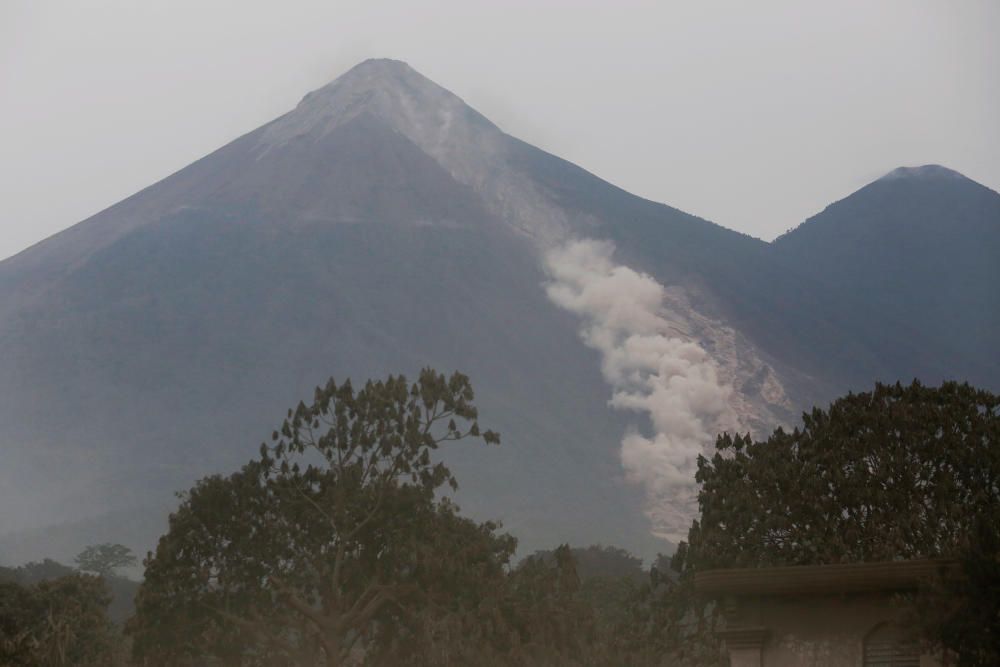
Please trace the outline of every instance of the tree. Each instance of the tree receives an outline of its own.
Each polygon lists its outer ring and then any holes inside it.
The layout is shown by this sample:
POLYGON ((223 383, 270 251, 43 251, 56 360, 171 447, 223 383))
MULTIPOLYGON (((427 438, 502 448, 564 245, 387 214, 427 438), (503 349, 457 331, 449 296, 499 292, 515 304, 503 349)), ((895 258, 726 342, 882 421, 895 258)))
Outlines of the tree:
POLYGON ((681 569, 873 561, 957 554, 970 532, 975 517, 1000 511, 1000 397, 953 381, 932 389, 915 381, 910 386, 878 384, 872 392, 850 394, 834 402, 826 411, 815 408, 803 417, 803 426, 790 432, 778 429, 764 442, 755 442, 748 436, 720 435, 713 459, 699 458, 698 469, 700 519, 694 522, 676 560, 681 569))
POLYGON ((47 580, 56 579, 77 573, 75 569, 48 558, 44 558, 41 562, 35 561, 29 562, 15 568, 0 567, 0 579, 24 585, 34 584, 47 580))
POLYGON ((105 611, 111 599, 103 580, 92 575, 73 574, 28 585, 9 582, 0 583, 0 664, 15 666, 46 665, 52 667, 106 667, 123 663, 119 638, 105 611))
MULTIPOLYGON (((651 631, 662 636, 671 619, 695 618, 714 622, 713 603, 695 596, 690 586, 694 572, 714 568, 876 561, 928 557, 960 557, 975 541, 980 518, 1000 515, 1000 396, 951 381, 933 389, 915 381, 910 386, 877 384, 872 392, 849 394, 832 403, 827 411, 815 408, 803 417, 803 426, 788 433, 779 427, 767 440, 757 443, 748 436, 720 434, 713 459, 699 458, 697 474, 700 514, 671 561, 679 576, 675 589, 660 600, 675 611, 651 631)), ((966 583, 948 582, 949 595, 923 598, 926 636, 940 639, 975 635, 995 637, 1000 620, 995 614, 995 598, 985 599, 969 587, 969 582, 995 586, 996 556, 983 557, 980 551, 966 583)), ((987 531, 997 531, 995 519, 987 531)), ((707 638, 701 629, 694 636, 707 638)), ((971 644, 958 648, 968 653, 971 644)))
POLYGON ((957 657, 957 667, 991 667, 1000 664, 1000 514, 978 515, 967 544, 959 551, 957 568, 946 568, 922 590, 907 598, 906 615, 910 625, 920 630, 921 639, 928 641, 933 649, 947 652, 957 657))
POLYGON ((107 578, 114 574, 117 569, 125 567, 131 567, 137 565, 137 559, 130 549, 120 544, 103 543, 103 544, 88 546, 75 557, 75 561, 81 571, 94 573, 99 576, 107 578))
POLYGON ((513 550, 513 538, 495 535, 496 524, 476 525, 457 516, 453 506, 434 495, 445 485, 458 486, 449 469, 434 456, 441 443, 475 438, 497 445, 499 435, 479 428, 469 379, 457 372, 449 378, 428 369, 411 386, 401 375, 367 384, 356 393, 349 381, 317 388, 311 405, 300 403, 260 449, 260 456, 234 475, 206 477, 185 495, 156 551, 146 559, 146 579, 137 598, 137 614, 130 626, 136 657, 155 665, 206 653, 239 664, 341 664, 360 655, 376 656, 379 650, 404 641, 418 611, 435 600, 435 592, 457 572, 500 572, 513 550))
POLYGON ((572 549, 566 544, 554 550, 551 558, 528 558, 513 573, 508 584, 509 623, 517 630, 520 645, 515 655, 522 660, 513 664, 554 665, 592 665, 615 664, 605 652, 607 645, 600 633, 597 614, 583 594, 581 581, 572 549))
POLYGON ((28 611, 35 605, 35 600, 28 589, 6 577, 0 584, 0 664, 16 666, 32 664, 39 642, 36 636, 37 623, 33 614, 28 611))
MULTIPOLYGON (((620 548, 602 545, 592 545, 585 548, 568 548, 580 581, 579 598, 592 608, 602 632, 611 632, 627 618, 628 605, 639 589, 649 581, 649 572, 643 569, 642 560, 620 548)), ((557 565, 557 550, 542 550, 535 552, 531 558, 553 566, 557 565)))
POLYGON ((612 633, 612 651, 619 659, 618 663, 641 667, 701 667, 728 664, 715 633, 720 619, 716 606, 696 592, 690 572, 677 576, 655 566, 651 569, 649 581, 635 590, 625 605, 625 616, 612 633))
POLYGON ((371 654, 372 664, 435 666, 462 666, 472 664, 501 667, 605 666, 627 663, 614 653, 608 627, 603 626, 598 612, 591 603, 577 569, 575 551, 564 545, 541 556, 530 556, 503 576, 474 574, 443 592, 437 604, 421 607, 414 616, 414 622, 405 642, 395 643, 391 650, 371 654))
MULTIPOLYGON (((648 572, 643 569, 642 560, 622 548, 597 544, 586 547, 568 547, 580 578, 583 583, 596 578, 628 579, 637 583, 644 582, 648 577, 648 572)), ((530 558, 541 559, 550 564, 556 564, 556 550, 538 550, 530 558)))
POLYGON ((451 502, 440 503, 431 523, 422 532, 422 536, 415 546, 424 553, 417 558, 427 563, 421 575, 421 595, 411 597, 404 614, 399 614, 389 623, 379 622, 367 647, 365 665, 423 665, 506 664, 498 659, 509 646, 510 631, 501 616, 502 600, 506 584, 508 565, 516 544, 511 536, 494 534, 498 525, 488 522, 481 525, 459 516, 451 502))

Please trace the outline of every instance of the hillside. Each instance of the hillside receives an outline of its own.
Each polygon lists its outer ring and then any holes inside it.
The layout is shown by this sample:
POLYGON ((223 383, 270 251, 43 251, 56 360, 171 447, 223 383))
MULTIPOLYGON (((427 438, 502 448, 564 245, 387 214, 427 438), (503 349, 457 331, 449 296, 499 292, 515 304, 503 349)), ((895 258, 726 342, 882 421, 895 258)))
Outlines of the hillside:
POLYGON ((975 384, 996 389, 1000 384, 1000 283, 1000 195, 954 171, 935 165, 898 169, 830 206, 772 244, 783 262, 822 285, 832 297, 828 310, 877 355, 874 367, 853 370, 852 382, 862 382, 875 371, 881 380, 910 379, 913 375, 933 384, 944 379, 969 380, 975 384))

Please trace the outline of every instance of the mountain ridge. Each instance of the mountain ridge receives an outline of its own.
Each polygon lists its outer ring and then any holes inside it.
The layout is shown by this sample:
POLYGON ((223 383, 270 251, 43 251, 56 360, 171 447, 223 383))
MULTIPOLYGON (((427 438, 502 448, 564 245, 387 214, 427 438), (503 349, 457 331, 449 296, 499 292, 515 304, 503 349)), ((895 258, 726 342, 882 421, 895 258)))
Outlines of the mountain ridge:
MULTIPOLYGON (((34 527, 31 544, 0 540, 0 553, 44 556, 38 522, 94 521, 132 507, 149 507, 150 526, 162 520, 176 492, 208 472, 232 469, 251 456, 283 412, 331 375, 358 380, 427 366, 470 373, 485 423, 502 431, 505 444, 497 451, 448 453, 462 484, 459 501, 476 518, 503 518, 527 549, 553 546, 552 541, 615 543, 649 557, 665 546, 649 536, 639 490, 623 478, 619 448, 622 431, 649 428, 643 417, 612 411, 599 355, 580 340, 581 322, 546 299, 544 255, 574 238, 614 244, 614 259, 664 288, 658 317, 712 357, 746 425, 757 433, 796 419, 798 411, 874 381, 938 373, 942 362, 919 347, 942 351, 964 369, 972 357, 938 335, 914 336, 903 309, 882 309, 872 295, 913 306, 910 293, 876 262, 863 274, 887 288, 860 292, 818 259, 826 242, 803 232, 770 244, 626 191, 577 166, 508 135, 455 96, 398 61, 367 61, 305 97, 295 109, 46 241, 0 263, 0 436, 8 464, 0 473, 0 533, 34 527)), ((974 199, 962 188, 930 192, 941 210, 961 210, 977 234, 990 232, 994 198, 974 199)), ((874 189, 897 194, 870 211, 892 221, 910 214, 909 178, 896 178, 874 189)), ((929 302, 925 320, 948 320, 947 295, 929 302)), ((989 244, 976 237, 986 262, 969 266, 990 276, 989 244)), ((970 351, 991 344, 990 332, 972 333, 970 351)), ((981 383, 996 386, 1000 373, 987 368, 981 383)), ((863 187, 845 209, 869 198, 863 187)))
MULTIPOLYGON (((831 309, 844 319, 850 310, 864 308, 871 320, 884 327, 891 320, 891 330, 907 332, 897 342, 895 348, 907 347, 909 359, 917 358, 927 380, 966 379, 987 387, 997 387, 1000 367, 993 352, 1000 343, 1000 295, 994 286, 1000 283, 1000 194, 952 170, 935 165, 897 169, 831 205, 772 243, 778 258, 796 272, 813 279, 834 293, 840 302, 831 309)), ((897 369, 896 377, 881 377, 885 380, 913 378, 901 376, 899 351, 877 341, 883 336, 878 325, 860 333, 897 369)))

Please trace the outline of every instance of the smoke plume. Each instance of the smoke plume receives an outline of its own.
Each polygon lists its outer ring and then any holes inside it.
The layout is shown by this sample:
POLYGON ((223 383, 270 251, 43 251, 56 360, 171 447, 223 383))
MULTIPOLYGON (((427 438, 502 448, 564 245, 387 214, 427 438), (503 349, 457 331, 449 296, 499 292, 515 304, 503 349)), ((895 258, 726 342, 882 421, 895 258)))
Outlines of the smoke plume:
POLYGON ((696 343, 687 339, 661 315, 665 288, 650 276, 613 262, 614 245, 608 241, 578 240, 559 247, 546 254, 546 265, 552 281, 545 287, 550 301, 584 318, 581 334, 584 343, 602 353, 602 374, 613 390, 610 406, 648 414, 654 435, 648 436, 637 430, 626 432, 621 443, 621 460, 627 479, 644 487, 647 511, 654 534, 676 542, 685 538, 695 510, 695 476, 697 456, 711 446, 719 429, 736 427, 736 417, 729 404, 732 388, 719 380, 716 362, 696 343))

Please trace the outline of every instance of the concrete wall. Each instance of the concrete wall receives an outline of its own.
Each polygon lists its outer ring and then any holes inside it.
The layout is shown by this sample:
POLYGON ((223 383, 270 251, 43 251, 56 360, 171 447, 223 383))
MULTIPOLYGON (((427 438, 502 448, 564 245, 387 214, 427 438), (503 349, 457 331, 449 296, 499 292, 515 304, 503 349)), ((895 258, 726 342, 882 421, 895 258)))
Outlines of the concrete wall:
MULTIPOLYGON (((885 594, 855 594, 847 595, 743 598, 730 604, 728 627, 755 627, 768 632, 760 647, 732 646, 730 652, 732 667, 862 667, 864 643, 869 634, 881 624, 891 619, 899 611, 892 604, 890 596, 885 594)), ((938 667, 941 663, 928 656, 922 656, 919 667, 938 667)))

